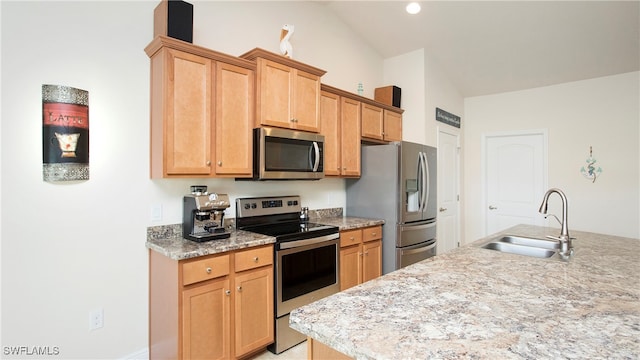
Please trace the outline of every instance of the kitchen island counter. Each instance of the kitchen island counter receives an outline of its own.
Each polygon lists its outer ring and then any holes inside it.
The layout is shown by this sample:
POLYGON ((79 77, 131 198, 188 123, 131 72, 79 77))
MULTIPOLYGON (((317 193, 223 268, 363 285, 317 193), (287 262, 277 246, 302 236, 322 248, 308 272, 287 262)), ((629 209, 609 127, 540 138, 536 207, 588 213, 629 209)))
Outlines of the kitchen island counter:
MULTIPOLYGON (((340 352, 356 359, 394 359, 465 358, 488 359, 589 358, 638 358, 640 350, 640 240, 577 231, 573 231, 575 255, 569 262, 520 256, 479 248, 476 244, 497 236, 491 236, 445 254, 439 255, 294 310, 290 318, 291 327, 340 352)), ((559 229, 520 225, 499 233, 539 237, 559 234, 559 229)))

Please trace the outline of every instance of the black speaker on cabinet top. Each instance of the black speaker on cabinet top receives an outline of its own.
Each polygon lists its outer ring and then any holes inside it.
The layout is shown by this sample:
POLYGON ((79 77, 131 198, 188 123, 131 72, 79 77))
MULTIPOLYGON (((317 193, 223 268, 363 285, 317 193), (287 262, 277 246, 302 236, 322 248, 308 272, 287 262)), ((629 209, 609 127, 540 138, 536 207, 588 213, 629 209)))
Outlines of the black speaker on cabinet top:
POLYGON ((164 35, 191 43, 193 42, 193 5, 181 0, 162 0, 158 6, 154 9, 154 37, 160 35, 164 35))

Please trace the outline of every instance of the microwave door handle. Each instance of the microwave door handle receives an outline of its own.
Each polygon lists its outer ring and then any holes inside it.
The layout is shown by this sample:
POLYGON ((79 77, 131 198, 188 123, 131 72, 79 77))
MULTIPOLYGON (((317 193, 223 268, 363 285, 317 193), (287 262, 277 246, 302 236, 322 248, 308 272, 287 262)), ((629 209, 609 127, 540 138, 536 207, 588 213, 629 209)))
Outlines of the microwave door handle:
MULTIPOLYGON (((317 172, 319 166, 320 160, 320 155, 318 143, 314 141, 313 144, 313 150, 315 161, 313 161, 313 162, 312 168, 313 172, 317 172)), ((312 156, 311 155, 311 150, 310 152, 310 159, 311 160, 312 156)), ((312 162, 310 161, 310 163, 311 164, 312 162)))

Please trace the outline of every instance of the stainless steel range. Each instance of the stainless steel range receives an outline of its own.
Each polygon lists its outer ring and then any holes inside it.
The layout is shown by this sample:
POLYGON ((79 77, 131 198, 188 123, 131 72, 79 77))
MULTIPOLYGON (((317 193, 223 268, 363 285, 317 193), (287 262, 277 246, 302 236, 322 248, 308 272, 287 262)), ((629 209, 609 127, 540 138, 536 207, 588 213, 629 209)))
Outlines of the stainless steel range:
POLYGON ((306 211, 301 206, 300 196, 281 196, 273 197, 236 198, 236 227, 239 229, 273 236, 277 239, 274 247, 275 281, 275 342, 267 348, 272 352, 278 354, 304 341, 307 337, 289 327, 289 313, 294 309, 335 293, 339 292, 339 231, 338 227, 308 222, 306 211))

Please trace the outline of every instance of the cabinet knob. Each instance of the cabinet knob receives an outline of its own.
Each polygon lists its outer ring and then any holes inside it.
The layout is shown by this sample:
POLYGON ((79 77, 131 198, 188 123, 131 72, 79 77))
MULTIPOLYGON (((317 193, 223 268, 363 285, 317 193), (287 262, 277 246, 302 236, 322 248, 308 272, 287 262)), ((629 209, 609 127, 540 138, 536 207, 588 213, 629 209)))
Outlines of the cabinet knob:
POLYGON ((376 236, 378 234, 376 232, 372 232, 372 236, 376 236))
POLYGON ((237 288, 238 292, 241 292, 242 290, 242 286, 238 286, 237 288))
POLYGON ((209 166, 211 165, 211 161, 206 161, 206 165, 209 166))
POLYGON ((206 269, 206 273, 209 274, 211 274, 212 271, 211 267, 207 267, 206 269))
POLYGON ((259 260, 259 258, 258 257, 254 257, 253 261, 257 263, 259 260))
POLYGON ((218 166, 222 166, 222 161, 218 161, 217 164, 218 166))
POLYGON ((225 293, 228 297, 231 293, 231 291, 229 290, 225 290, 225 293))

